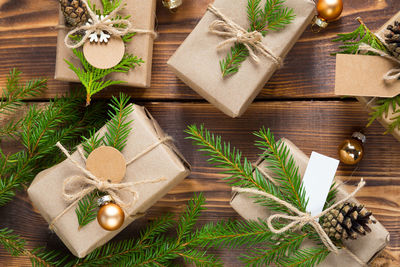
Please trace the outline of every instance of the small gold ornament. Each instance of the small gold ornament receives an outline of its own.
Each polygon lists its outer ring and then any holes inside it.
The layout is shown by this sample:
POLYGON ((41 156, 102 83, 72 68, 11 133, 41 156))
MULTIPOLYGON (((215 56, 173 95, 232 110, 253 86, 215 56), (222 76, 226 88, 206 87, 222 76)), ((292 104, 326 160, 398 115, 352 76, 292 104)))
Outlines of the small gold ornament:
POLYGON ((354 132, 351 139, 347 139, 343 141, 340 145, 338 149, 339 157, 340 161, 347 165, 354 165, 361 161, 363 157, 364 151, 363 144, 365 143, 366 139, 365 135, 359 132, 354 132))
POLYGON ((343 4, 342 0, 319 0, 317 4, 317 9, 318 15, 314 17, 314 18, 312 22, 312 31, 317 32, 318 32, 327 27, 329 22, 334 20, 338 18, 341 14, 343 10, 343 4))
POLYGON ((178 8, 179 7, 182 5, 183 0, 162 0, 163 5, 172 12, 175 12, 178 8))
POLYGON ((124 212, 120 206, 114 203, 111 197, 112 196, 107 195, 98 199, 98 203, 100 207, 100 208, 97 215, 97 219, 100 226, 104 229, 108 231, 113 231, 117 230, 122 226, 124 222, 125 216, 124 212))

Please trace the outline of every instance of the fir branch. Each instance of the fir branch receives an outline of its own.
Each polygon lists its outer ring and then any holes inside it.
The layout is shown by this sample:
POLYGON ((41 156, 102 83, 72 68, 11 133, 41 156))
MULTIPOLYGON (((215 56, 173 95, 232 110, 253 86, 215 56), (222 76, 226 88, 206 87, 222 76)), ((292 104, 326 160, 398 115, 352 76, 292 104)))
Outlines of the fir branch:
POLYGON ((111 119, 107 125, 107 131, 105 134, 105 143, 107 146, 111 146, 121 151, 125 146, 127 142, 127 139, 131 131, 131 125, 132 121, 127 121, 127 117, 133 112, 133 106, 128 104, 130 99, 130 97, 121 93, 119 99, 113 97, 110 104, 109 103, 110 110, 108 114, 111 119))
POLYGON ((0 151, 0 162, 3 162, 3 170, 0 174, 0 206, 5 204, 13 198, 15 190, 20 189, 34 178, 37 173, 54 165, 63 159, 55 145, 59 140, 68 146, 74 144, 79 137, 86 134, 91 127, 98 127, 105 122, 101 114, 105 112, 96 105, 89 109, 85 109, 83 103, 83 98, 76 96, 72 96, 53 100, 44 109, 40 109, 35 105, 31 105, 28 111, 21 121, 22 122, 17 137, 25 149, 9 155, 6 155, 0 151))
POLYGON ((282 259, 296 252, 299 248, 303 241, 307 238, 307 234, 305 233, 288 232, 278 239, 272 240, 271 244, 269 244, 267 248, 259 249, 255 249, 240 258, 247 266, 255 266, 270 265, 278 262, 282 259))
POLYGON ((302 184, 302 180, 295 162, 294 159, 286 145, 281 142, 276 142, 274 137, 270 130, 266 130, 264 127, 253 134, 262 140, 256 141, 256 146, 265 152, 262 155, 265 161, 269 163, 267 168, 275 174, 274 179, 280 184, 279 188, 282 192, 286 200, 302 211, 306 211, 307 201, 305 195, 305 190, 302 184))
POLYGON ((390 118, 390 123, 389 123, 387 131, 385 131, 385 134, 389 133, 396 129, 400 129, 400 115, 396 115, 400 112, 400 95, 399 95, 392 98, 383 98, 379 99, 375 102, 371 112, 370 113, 370 118, 368 123, 367 126, 368 127, 377 119, 384 118, 388 118, 389 114, 389 113, 394 115, 390 118))
MULTIPOLYGON (((258 31, 264 36, 270 31, 277 31, 282 29, 292 22, 295 17, 294 11, 295 10, 283 7, 285 0, 267 0, 263 8, 261 8, 261 0, 248 0, 247 7, 247 14, 250 24, 249 32, 258 31)), ((249 55, 249 50, 242 44, 236 42, 226 57, 220 61, 220 67, 223 78, 238 72, 242 62, 246 60, 249 55)))
MULTIPOLYGON (((285 199, 279 188, 278 188, 261 174, 257 168, 254 171, 251 162, 246 158, 242 158, 241 152, 231 147, 230 143, 223 142, 220 136, 216 136, 205 129, 202 124, 198 130, 197 125, 191 125, 185 132, 190 135, 186 138, 193 140, 193 143, 201 147, 199 151, 205 152, 205 155, 209 157, 208 161, 218 168, 222 169, 221 173, 230 175, 224 178, 230 185, 239 187, 252 188, 272 194, 281 199, 285 199)), ((288 212, 287 208, 276 203, 275 201, 266 199, 260 196, 255 196, 255 202, 267 207, 274 211, 281 212, 288 212)))
POLYGON ((97 191, 94 191, 87 195, 79 201, 75 211, 76 214, 78 219, 79 227, 80 228, 88 224, 92 221, 96 219, 97 215, 97 201, 96 203, 98 196, 97 191))
POLYGON ((99 69, 92 66, 88 63, 84 56, 82 51, 73 48, 73 53, 78 57, 83 67, 84 68, 77 67, 67 60, 65 60, 71 70, 77 75, 79 79, 86 89, 87 97, 86 103, 89 105, 93 95, 110 86, 125 83, 124 81, 117 81, 105 80, 106 76, 112 73, 126 73, 132 70, 141 65, 144 61, 138 57, 127 54, 126 53, 120 63, 113 67, 108 69, 99 69))
POLYGON ((21 72, 14 68, 10 71, 7 81, 6 88, 1 89, 3 94, 0 100, 0 114, 4 114, 8 115, 16 111, 22 104, 22 100, 28 97, 32 97, 37 96, 46 88, 47 80, 45 79, 37 79, 29 81, 24 85, 20 85, 20 80, 21 72))
POLYGON ((102 136, 100 137, 98 133, 97 135, 95 130, 94 130, 90 132, 90 136, 88 138, 82 137, 83 141, 82 144, 83 150, 84 150, 86 154, 85 156, 87 157, 92 151, 101 146, 104 144, 104 136, 102 136))
POLYGON ((206 250, 200 250, 195 247, 196 242, 199 237, 195 234, 189 234, 189 232, 195 232, 192 229, 203 207, 205 199, 201 193, 192 199, 178 221, 177 227, 178 231, 175 238, 167 236, 165 233, 173 227, 172 215, 166 215, 159 218, 147 227, 142 233, 138 240, 133 239, 116 242, 111 242, 95 250, 83 259, 75 259, 65 265, 68 267, 89 266, 162 266, 171 265, 171 261, 178 258, 182 258, 187 262, 193 263, 197 266, 219 266, 222 264, 213 256, 206 253, 206 250))
POLYGON ((239 69, 241 65, 241 63, 245 61, 249 55, 249 51, 248 50, 243 44, 237 43, 231 48, 231 50, 228 54, 225 59, 220 61, 220 67, 222 74, 223 77, 225 77, 238 72, 239 69))
POLYGON ((60 252, 54 251, 47 251, 43 248, 39 248, 32 250, 26 249, 26 241, 19 236, 13 233, 13 231, 7 228, 2 228, 4 229, 0 229, 0 245, 4 247, 12 256, 26 256, 30 259, 32 266, 45 267, 59 266, 63 266, 67 258, 68 257, 60 257, 60 252))
POLYGON ((293 266, 310 267, 315 266, 322 262, 329 254, 329 249, 328 251, 326 247, 321 246, 317 247, 313 247, 299 250, 296 250, 293 254, 288 257, 281 257, 277 263, 283 266, 293 266))
MULTIPOLYGON (((339 47, 340 51, 334 54, 340 53, 341 54, 358 54, 359 46, 364 43, 369 45, 374 48, 388 53, 388 51, 386 47, 374 33, 370 31, 360 18, 356 18, 360 24, 360 26, 356 30, 350 33, 338 34, 337 38, 332 41, 335 42, 340 42, 343 44, 339 47)), ((368 52, 367 54, 374 55, 374 53, 368 52)))

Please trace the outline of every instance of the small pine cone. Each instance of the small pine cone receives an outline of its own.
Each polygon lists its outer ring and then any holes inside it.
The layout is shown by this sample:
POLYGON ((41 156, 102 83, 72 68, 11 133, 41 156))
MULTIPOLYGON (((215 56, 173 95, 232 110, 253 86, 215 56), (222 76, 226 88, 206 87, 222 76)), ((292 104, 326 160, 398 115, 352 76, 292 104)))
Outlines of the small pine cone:
POLYGON ((376 222, 371 220, 370 217, 373 213, 367 211, 362 205, 357 205, 353 203, 343 203, 325 215, 323 219, 322 226, 324 230, 328 235, 332 239, 337 241, 349 239, 356 239, 360 235, 365 235, 371 231, 367 224, 376 223, 376 222))
POLYGON ((76 27, 80 26, 84 24, 88 21, 89 16, 88 13, 87 8, 83 3, 81 0, 59 0, 61 5, 61 9, 63 13, 67 23, 69 26, 76 27))
POLYGON ((389 25, 387 28, 388 31, 385 35, 386 39, 385 40, 388 49, 393 56, 399 59, 400 59, 400 23, 399 21, 395 21, 393 25, 389 25))

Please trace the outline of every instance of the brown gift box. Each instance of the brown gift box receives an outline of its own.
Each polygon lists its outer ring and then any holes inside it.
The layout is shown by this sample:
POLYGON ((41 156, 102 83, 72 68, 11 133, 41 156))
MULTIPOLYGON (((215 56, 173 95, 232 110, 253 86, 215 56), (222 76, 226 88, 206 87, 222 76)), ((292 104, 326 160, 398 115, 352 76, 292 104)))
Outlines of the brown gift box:
MULTIPOLYGON (((276 70, 278 66, 270 59, 258 54, 260 62, 255 62, 249 57, 243 62, 238 72, 226 78, 222 78, 219 61, 225 57, 230 49, 230 45, 218 52, 217 48, 218 44, 226 39, 209 33, 209 25, 218 17, 207 11, 196 27, 174 54, 167 63, 171 69, 181 80, 212 104, 226 114, 232 117, 241 116, 276 70)), ((285 6, 293 8, 296 16, 295 20, 283 29, 276 32, 269 32, 262 41, 276 56, 284 58, 310 22, 314 14, 315 6, 310 0, 285 0, 285 6)), ((215 0, 214 5, 225 15, 247 30, 249 24, 246 10, 247 0, 235 0, 232 6, 232 0, 215 0)))
MULTIPOLYGON (((123 85, 146 88, 150 87, 153 49, 153 37, 149 34, 138 34, 133 37, 131 42, 126 43, 126 52, 143 59, 144 63, 127 73, 116 73, 110 74, 109 79, 116 80, 127 81, 123 85)), ((127 6, 118 13, 122 15, 129 15, 132 17, 129 19, 132 23, 134 29, 154 30, 155 18, 156 0, 125 0, 123 1, 127 6)), ((73 54, 72 49, 66 47, 64 43, 65 36, 66 36, 70 29, 60 29, 58 33, 57 44, 56 64, 55 71, 55 79, 58 80, 70 82, 80 82, 74 71, 70 70, 67 64, 64 60, 65 59, 71 62, 76 66, 81 66, 79 59, 73 54)), ((65 25, 65 18, 60 10, 59 19, 60 25, 65 25)), ((92 0, 91 2, 99 8, 102 7, 101 0, 92 0)))
MULTIPOLYGON (((165 177, 166 181, 136 185, 134 189, 139 192, 138 200, 133 206, 125 208, 126 218, 123 226, 117 231, 107 231, 102 229, 96 220, 90 223, 79 230, 78 222, 74 207, 67 212, 54 223, 54 231, 75 256, 83 257, 96 248, 106 243, 126 227, 140 215, 144 213, 170 190, 190 174, 190 166, 176 149, 170 141, 159 145, 127 166, 126 176, 121 182, 135 182, 145 180, 154 180, 165 177)), ((57 216, 70 205, 64 201, 62 194, 63 183, 65 179, 74 175, 84 175, 68 158, 61 163, 38 174, 28 189, 28 194, 33 204, 49 224, 57 216)), ((131 125, 132 129, 125 147, 122 152, 127 161, 134 157, 162 139, 165 135, 157 123, 151 116, 145 108, 135 105, 134 110, 129 116, 128 120, 132 120, 131 125)), ((71 156, 84 166, 84 162, 77 151, 71 156)), ((103 135, 106 129, 104 126, 99 132, 103 135)), ((128 194, 123 196, 130 200, 133 196, 128 194)))
MULTIPOLYGON (((356 66, 355 63, 347 62, 345 67, 342 63, 340 66, 336 65, 336 73, 341 68, 346 68, 340 72, 347 72, 351 75, 352 79, 346 79, 346 82, 350 82, 357 86, 347 84, 345 89, 341 89, 337 86, 344 87, 339 84, 335 84, 335 92, 339 90, 343 92, 342 95, 349 95, 347 91, 352 87, 352 92, 355 88, 360 92, 350 95, 355 95, 358 101, 362 103, 368 111, 372 111, 372 109, 375 105, 377 98, 369 97, 375 95, 370 93, 374 93, 383 97, 396 96, 400 91, 400 81, 393 82, 385 84, 382 76, 394 66, 389 60, 376 56, 354 55, 337 55, 345 57, 344 56, 356 57, 358 62, 357 65, 362 66, 362 69, 368 69, 374 71, 367 73, 365 71, 363 76, 363 71, 358 71, 356 76, 349 73, 351 70, 350 66, 356 66), (365 89, 367 86, 369 89, 365 89)), ((393 111, 392 107, 390 107, 387 118, 385 115, 377 119, 387 130, 391 122, 391 119, 397 116, 393 111)), ((396 20, 400 20, 400 11, 396 15, 391 18, 388 22, 383 25, 377 33, 377 35, 383 38, 387 26, 396 20)), ((400 129, 394 129, 391 133, 394 137, 400 141, 400 129)), ((338 83, 338 76, 336 77, 336 83, 338 83)), ((344 85, 344 82, 339 82, 344 85)))
MULTIPOLYGON (((369 225, 372 230, 372 232, 355 240, 349 241, 345 241, 345 245, 347 249, 341 249, 338 254, 330 253, 326 259, 317 266, 353 266, 351 267, 362 266, 351 256, 351 252, 366 264, 370 262, 380 252, 384 249, 389 241, 390 236, 387 230, 377 221, 377 223, 369 225)), ((254 202, 250 194, 244 193, 235 193, 231 200, 231 205, 241 216, 247 220, 256 220, 259 218, 265 221, 272 213, 268 209, 255 203, 254 202)), ((307 166, 309 159, 300 149, 287 139, 281 139, 290 150, 299 169, 299 173, 303 176, 307 166)), ((256 165, 257 167, 261 167, 263 171, 270 173, 266 167, 268 163, 260 158, 256 165)), ((347 196, 348 194, 345 190, 340 187, 338 187, 337 199, 341 199, 347 196)), ((301 248, 309 247, 313 245, 312 241, 308 240, 301 245, 301 248)), ((359 203, 354 198, 349 201, 359 203)))

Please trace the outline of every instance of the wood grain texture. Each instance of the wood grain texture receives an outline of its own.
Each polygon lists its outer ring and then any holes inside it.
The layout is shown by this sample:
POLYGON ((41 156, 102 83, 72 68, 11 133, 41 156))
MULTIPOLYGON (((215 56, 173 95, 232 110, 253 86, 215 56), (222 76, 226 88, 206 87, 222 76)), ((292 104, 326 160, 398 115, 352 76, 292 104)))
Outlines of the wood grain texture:
MULTIPOLYGON (((204 191, 207 198, 207 210, 201 217, 200 224, 210 221, 239 217, 229 205, 230 195, 230 187, 221 180, 223 175, 218 174, 218 170, 207 164, 204 156, 197 152, 189 140, 185 140, 184 130, 188 124, 200 124, 204 122, 206 127, 221 135, 242 151, 251 160, 256 160, 260 152, 253 146, 255 138, 251 133, 263 126, 271 128, 278 138, 287 137, 300 147, 308 155, 314 150, 332 157, 336 157, 338 144, 350 135, 352 131, 365 125, 367 115, 359 103, 354 101, 343 102, 339 101, 282 101, 278 102, 261 102, 253 104, 246 115, 239 119, 228 119, 211 105, 200 103, 159 103, 155 102, 143 103, 150 111, 165 131, 175 139, 178 147, 193 167, 192 174, 149 210, 146 217, 131 225, 115 238, 118 240, 135 236, 147 222, 166 212, 180 213, 194 192, 204 191)), ((375 122, 367 131, 368 140, 365 157, 357 168, 341 166, 338 173, 339 178, 348 183, 348 189, 353 188, 362 176, 366 179, 367 185, 357 197, 391 233, 391 240, 386 252, 386 257, 393 259, 400 265, 400 224, 398 218, 400 214, 400 182, 399 178, 400 170, 400 144, 390 135, 382 136, 382 127, 375 122)), ((6 206, 0 208, 0 223, 2 227, 10 227, 29 240, 30 247, 45 246, 66 251, 60 240, 47 229, 46 223, 32 207, 25 193, 21 192, 15 200, 6 206)), ((7 266, 29 266, 27 259, 10 257, 4 250, 0 250, 0 261, 7 266)), ((225 261, 227 267, 240 264, 234 259, 239 251, 219 250, 215 252, 225 261)))
MULTIPOLYGON (((328 55, 338 47, 330 41, 338 33, 351 31, 357 26, 356 17, 360 15, 372 30, 376 30, 400 9, 400 0, 346 0, 343 16, 340 20, 331 24, 327 30, 319 34, 312 34, 308 29, 286 58, 284 67, 275 74, 246 114, 240 119, 230 119, 202 100, 198 95, 180 81, 167 69, 166 62, 197 23, 212 0, 184 0, 184 6, 175 14, 171 14, 159 5, 157 11, 157 28, 160 34, 154 46, 153 75, 151 89, 125 88, 106 89, 99 97, 107 97, 122 90, 147 107, 165 131, 175 138, 178 147, 193 166, 193 172, 191 176, 175 188, 152 208, 145 217, 132 224, 117 236, 116 240, 126 239, 136 235, 149 221, 166 212, 180 212, 194 192, 204 191, 207 198, 207 211, 202 214, 200 224, 221 219, 240 218, 229 205, 230 187, 222 182, 218 170, 209 166, 202 155, 186 140, 183 131, 189 123, 203 124, 231 142, 253 161, 259 152, 253 145, 255 139, 251 133, 263 126, 270 127, 278 137, 288 137, 308 155, 314 150, 336 158, 337 145, 355 130, 362 128, 366 123, 368 115, 359 102, 352 99, 340 99, 333 95, 335 59, 328 55)), ((23 80, 40 76, 49 78, 49 88, 39 99, 44 104, 48 99, 78 86, 53 80, 55 60, 58 0, 0 0, 0 88, 5 84, 7 71, 14 66, 24 72, 23 80)), ((366 132, 368 140, 365 157, 357 168, 341 166, 337 176, 348 182, 350 190, 362 176, 367 180, 367 187, 359 193, 358 199, 365 204, 391 233, 391 241, 383 256, 376 261, 377 266, 400 266, 400 177, 400 144, 390 135, 382 136, 383 127, 375 122, 366 132)), ((49 231, 45 222, 32 206, 25 192, 20 192, 12 203, 0 208, 0 227, 10 227, 27 239, 29 247, 44 246, 69 253, 57 236, 49 231)), ((0 266, 30 266, 29 259, 11 257, 4 249, 0 248, 0 266)), ((227 266, 241 266, 234 258, 241 251, 216 250, 227 266)), ((0 146, 7 151, 16 150, 14 142, 3 142, 0 146)))
MULTIPOLYGON (((400 1, 392 0, 379 1, 373 0, 346 0, 344 4, 344 13, 341 19, 331 24, 327 30, 318 34, 313 34, 308 28, 304 33, 287 57, 283 68, 277 72, 267 84, 257 99, 296 98, 326 98, 335 97, 333 93, 335 57, 329 55, 338 47, 330 41, 337 33, 351 31, 357 26, 356 17, 361 16, 370 28, 374 30, 379 28, 383 23, 400 9, 400 1)), ((0 0, 0 63, 0 87, 4 84, 9 67, 17 67, 24 72, 26 79, 41 76, 49 78, 49 90, 44 93, 42 97, 46 98, 67 92, 70 88, 79 86, 53 80, 54 74, 56 43, 56 27, 58 23, 58 0, 38 0, 34 1, 24 0, 0 0)), ((166 65, 168 59, 192 30, 204 13, 207 6, 213 0, 184 0, 184 6, 175 14, 171 14, 159 4, 157 10, 157 29, 160 34, 154 45, 154 52, 152 85, 150 89, 130 88, 110 88, 101 93, 96 97, 108 97, 121 90, 138 100, 191 99, 201 99, 197 94, 176 78, 166 65)))

